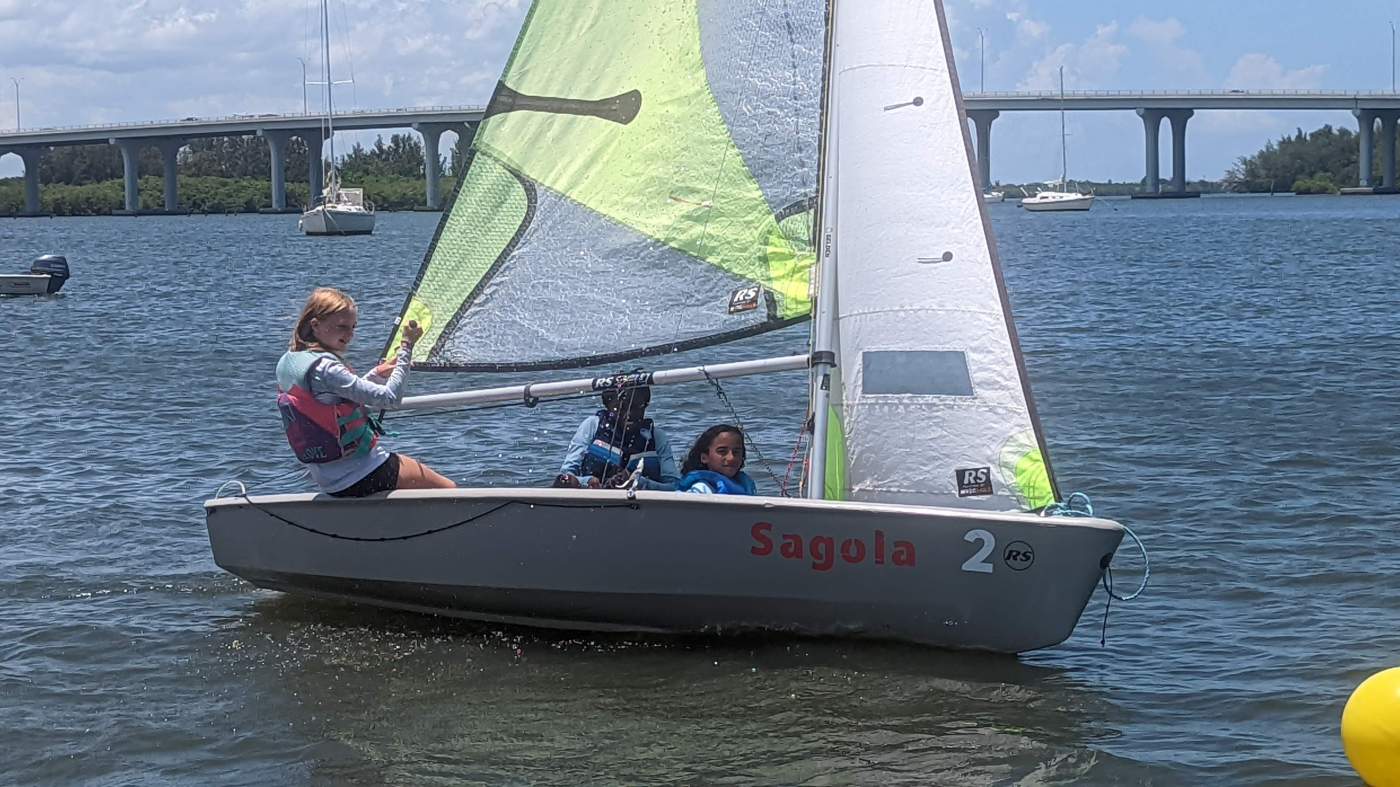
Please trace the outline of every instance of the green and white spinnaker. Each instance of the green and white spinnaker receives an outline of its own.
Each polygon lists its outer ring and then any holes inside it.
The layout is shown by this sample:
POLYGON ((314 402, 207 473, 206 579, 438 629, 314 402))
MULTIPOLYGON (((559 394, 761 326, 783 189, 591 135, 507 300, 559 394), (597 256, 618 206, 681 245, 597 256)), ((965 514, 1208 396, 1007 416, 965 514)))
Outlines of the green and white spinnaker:
POLYGON ((465 172, 399 318, 426 326, 414 356, 415 368, 450 370, 514 370, 576 367, 707 345, 788 325, 810 315, 811 205, 815 193, 824 2, 753 3, 742 0, 540 0, 533 5, 472 146, 465 172))

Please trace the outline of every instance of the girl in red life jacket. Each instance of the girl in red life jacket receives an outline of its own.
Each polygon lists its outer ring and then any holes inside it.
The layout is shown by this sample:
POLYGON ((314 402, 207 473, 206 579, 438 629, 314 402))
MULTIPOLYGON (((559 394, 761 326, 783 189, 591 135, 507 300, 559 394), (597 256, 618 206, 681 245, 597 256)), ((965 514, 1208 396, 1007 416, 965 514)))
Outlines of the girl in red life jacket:
POLYGON ((414 342, 422 335, 422 328, 412 321, 403 330, 403 341, 394 360, 385 362, 364 378, 354 374, 343 360, 358 322, 354 300, 335 288, 317 288, 308 299, 294 328, 289 348, 277 365, 278 403, 290 446, 320 489, 336 497, 360 497, 396 489, 454 488, 456 484, 407 455, 390 452, 379 443, 377 426, 371 419, 368 409, 394 406, 401 400, 414 342))

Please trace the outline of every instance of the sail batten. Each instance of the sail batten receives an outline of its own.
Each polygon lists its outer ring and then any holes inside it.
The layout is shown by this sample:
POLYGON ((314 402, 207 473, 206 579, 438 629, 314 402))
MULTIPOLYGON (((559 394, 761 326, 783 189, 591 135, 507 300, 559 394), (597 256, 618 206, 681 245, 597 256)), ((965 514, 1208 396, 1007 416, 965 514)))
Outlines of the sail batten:
POLYGON ((536 0, 472 144, 468 165, 400 318, 429 326, 414 356, 415 369, 499 371, 570 368, 706 346, 792 325, 810 315, 810 214, 815 187, 818 83, 825 20, 820 0, 682 0, 661 6, 646 0, 536 0))

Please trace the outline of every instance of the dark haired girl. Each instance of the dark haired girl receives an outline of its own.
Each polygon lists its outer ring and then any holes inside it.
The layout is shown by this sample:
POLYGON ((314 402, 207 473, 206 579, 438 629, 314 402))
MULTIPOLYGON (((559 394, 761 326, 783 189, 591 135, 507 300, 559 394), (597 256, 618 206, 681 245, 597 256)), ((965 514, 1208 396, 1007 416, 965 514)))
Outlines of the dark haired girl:
POLYGON ((720 424, 707 429, 696 441, 687 455, 681 470, 682 476, 676 487, 677 491, 706 494, 756 495, 755 483, 742 469, 745 458, 744 435, 738 427, 726 424, 720 424))

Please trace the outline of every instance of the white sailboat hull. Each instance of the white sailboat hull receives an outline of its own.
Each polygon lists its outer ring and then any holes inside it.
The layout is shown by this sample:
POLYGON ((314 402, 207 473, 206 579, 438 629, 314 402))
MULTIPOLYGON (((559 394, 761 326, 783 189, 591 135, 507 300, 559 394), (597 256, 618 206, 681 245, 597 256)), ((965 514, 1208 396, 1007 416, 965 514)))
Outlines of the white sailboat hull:
POLYGON ((216 563, 260 587, 470 619, 564 629, 689 633, 777 632, 901 640, 937 646, 1013 653, 1051 646, 1068 638, 1124 531, 1110 520, 779 498, 719 497, 665 493, 536 489, 467 489, 399 492, 362 500, 311 494, 223 498, 206 502, 207 526, 216 563))
POLYGON ((303 213, 300 223, 301 230, 308 235, 357 235, 372 234, 375 224, 375 213, 359 208, 345 208, 333 206, 319 205, 303 213))
POLYGON ((1060 211, 1086 211, 1091 208, 1094 200, 1094 195, 1090 194, 1043 192, 1021 200, 1020 205, 1027 210, 1037 212, 1060 211))

